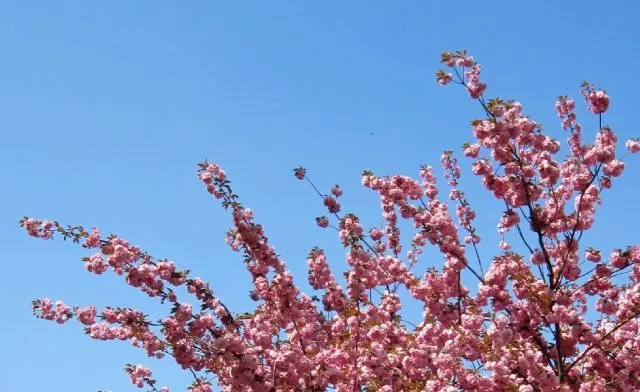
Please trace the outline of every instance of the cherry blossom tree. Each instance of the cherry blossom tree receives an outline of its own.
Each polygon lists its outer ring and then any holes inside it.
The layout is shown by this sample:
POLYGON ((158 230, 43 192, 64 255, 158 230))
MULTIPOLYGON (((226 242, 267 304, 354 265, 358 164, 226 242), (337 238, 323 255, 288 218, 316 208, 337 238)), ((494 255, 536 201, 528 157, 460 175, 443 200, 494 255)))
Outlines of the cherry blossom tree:
MULTIPOLYGON (((250 209, 241 204, 224 172, 216 163, 199 163, 198 177, 208 192, 231 214, 232 224, 225 237, 229 247, 242 254, 254 288, 250 296, 257 306, 250 313, 237 313, 228 308, 205 281, 179 269, 173 261, 155 258, 123 238, 52 221, 25 218, 20 222, 29 235, 43 239, 59 236, 85 247, 90 254, 83 259, 86 270, 95 274, 116 273, 129 285, 170 306, 166 318, 154 321, 137 309, 121 308, 72 307, 46 298, 32 301, 35 316, 62 324, 72 319, 83 325, 87 335, 96 340, 127 340, 153 357, 170 359, 193 374, 192 392, 211 392, 216 385, 223 391, 521 391, 575 391, 640 390, 640 246, 602 251, 582 242, 583 234, 593 227, 597 205, 626 166, 616 152, 617 136, 602 122, 611 102, 606 92, 585 82, 580 91, 598 125, 592 138, 582 128, 575 114, 576 101, 567 96, 559 97, 555 107, 568 141, 568 150, 561 153, 561 143, 544 132, 539 124, 525 115, 519 101, 486 98, 481 65, 464 51, 442 53, 444 67, 435 74, 440 85, 459 85, 481 106, 484 117, 471 122, 474 143, 464 144, 463 155, 473 160, 472 170, 486 189, 505 206, 497 222, 500 252, 490 261, 482 260, 478 251, 481 238, 474 222, 476 213, 459 185, 461 171, 455 154, 448 150, 440 156, 446 185, 438 187, 433 167, 422 166, 418 179, 400 175, 380 176, 365 170, 361 184, 379 195, 384 223, 379 227, 364 228, 358 216, 341 211, 342 188, 336 186, 324 195, 301 167, 294 169, 294 176, 309 183, 327 208, 327 215, 316 218, 317 226, 335 231, 346 252, 347 270, 339 280, 331 270, 323 248, 312 248, 308 255, 308 282, 316 292, 303 294, 250 209), (405 320, 402 301, 418 301, 424 311, 417 325, 405 320), (426 260, 421 256, 426 246, 436 247, 443 260, 426 260)), ((166 392, 144 365, 126 365, 125 370, 137 387, 166 392)), ((625 147, 631 154, 640 151, 640 140, 627 140, 625 147)))

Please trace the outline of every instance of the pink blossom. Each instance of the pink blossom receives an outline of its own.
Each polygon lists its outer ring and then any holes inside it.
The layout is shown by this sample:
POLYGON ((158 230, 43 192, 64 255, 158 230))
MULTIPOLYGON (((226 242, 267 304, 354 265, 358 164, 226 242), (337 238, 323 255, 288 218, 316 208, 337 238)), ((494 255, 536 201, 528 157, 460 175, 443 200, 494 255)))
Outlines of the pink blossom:
POLYGON ((30 236, 43 239, 50 239, 53 237, 53 233, 54 223, 50 221, 46 220, 41 221, 30 218, 25 218, 20 222, 22 226, 27 232, 30 236))
POLYGON ((477 144, 469 144, 464 146, 464 155, 468 157, 475 158, 478 156, 480 150, 480 146, 477 144))
POLYGON ((87 248, 92 248, 99 247, 101 243, 101 241, 100 232, 98 228, 94 227, 93 226, 91 234, 86 238, 84 245, 87 248))
POLYGON ((616 177, 621 175, 623 170, 625 166, 624 162, 616 160, 614 160, 604 165, 604 174, 608 176, 616 177))
POLYGON ((143 388, 145 383, 145 379, 148 379, 152 374, 151 370, 140 365, 135 365, 130 371, 130 377, 133 384, 139 388, 143 388))
POLYGON ((304 179, 304 178, 306 174, 306 169, 302 167, 298 167, 294 169, 294 171, 295 177, 300 180, 304 179))
POLYGON ((95 306, 90 306, 85 308, 79 309, 76 310, 76 316, 79 322, 80 321, 82 324, 87 325, 91 325, 95 323, 95 318, 97 310, 96 310, 95 306))
POLYGON ((84 259, 85 267, 88 271, 99 275, 103 273, 107 270, 107 265, 103 259, 102 254, 98 253, 84 259))
POLYGON ((316 222, 319 227, 324 228, 328 227, 329 225, 329 220, 326 216, 322 216, 320 217, 316 217, 316 222))
POLYGON ((592 262, 598 263, 601 259, 601 255, 599 250, 592 248, 588 248, 585 255, 586 259, 592 262))
POLYGON ((210 384, 206 382, 199 380, 193 385, 189 388, 189 392, 212 392, 212 389, 210 384))
POLYGON ((377 241, 381 239, 384 235, 384 232, 376 228, 372 228, 374 229, 371 229, 370 234, 369 234, 372 240, 377 241))
POLYGON ((442 86, 444 86, 448 84, 452 81, 452 75, 451 73, 447 73, 443 70, 439 70, 436 74, 436 79, 438 83, 442 86))
POLYGON ((340 205, 334 197, 329 196, 325 196, 324 200, 324 204, 327 208, 330 214, 331 213, 336 213, 340 212, 340 205))
POLYGON ((467 89, 471 98, 476 99, 480 98, 484 92, 486 88, 486 84, 483 83, 479 81, 480 80, 475 78, 473 79, 467 83, 467 89))
POLYGON ((635 139, 631 139, 626 141, 625 146, 631 153, 637 153, 639 150, 640 152, 640 141, 635 139))
POLYGON ((605 91, 596 89, 591 85, 587 83, 584 86, 581 92, 588 104, 588 109, 595 114, 602 114, 608 109, 610 101, 609 97, 605 91))

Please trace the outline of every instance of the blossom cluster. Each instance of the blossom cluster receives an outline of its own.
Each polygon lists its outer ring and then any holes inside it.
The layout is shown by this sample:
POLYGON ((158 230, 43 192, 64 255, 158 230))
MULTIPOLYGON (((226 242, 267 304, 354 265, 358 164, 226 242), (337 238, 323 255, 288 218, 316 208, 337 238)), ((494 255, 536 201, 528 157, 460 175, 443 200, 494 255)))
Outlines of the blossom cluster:
MULTIPOLYGON (((229 212, 232 224, 225 237, 232 250, 241 253, 253 286, 249 296, 257 304, 253 310, 243 313, 231 311, 202 278, 180 270, 172 260, 156 259, 121 237, 29 217, 20 222, 29 235, 47 240, 59 235, 82 245, 89 253, 83 260, 87 272, 100 275, 111 272, 148 296, 168 304, 168 315, 155 322, 139 310, 126 308, 73 307, 45 298, 32 302, 35 316, 62 324, 74 319, 95 340, 124 340, 145 351, 150 358, 169 358, 195 376, 190 392, 211 392, 215 383, 224 391, 459 391, 589 391, 640 390, 640 245, 606 251, 584 244, 583 235, 593 227, 602 197, 626 168, 617 150, 617 135, 601 122, 611 103, 607 93, 586 82, 580 91, 598 124, 590 143, 577 118, 575 101, 566 95, 558 98, 555 107, 570 153, 561 154, 561 143, 525 114, 521 102, 485 97, 487 86, 481 79, 482 66, 464 51, 445 52, 436 78, 439 85, 458 84, 481 106, 483 116, 471 122, 472 141, 464 144, 461 153, 472 161, 472 172, 504 209, 497 219, 498 253, 490 262, 480 257, 479 247, 485 245, 476 229, 477 214, 461 187, 461 168, 453 151, 444 151, 440 160, 449 197, 442 197, 433 166, 421 166, 418 179, 402 175, 380 176, 365 170, 360 182, 380 197, 382 224, 369 228, 358 215, 343 212, 341 186, 333 186, 327 194, 321 193, 302 166, 293 170, 296 179, 309 181, 329 214, 315 218, 318 226, 333 229, 345 250, 346 272, 338 279, 323 248, 315 247, 307 254, 308 282, 315 294, 304 293, 254 216, 254 211, 242 205, 223 169, 215 163, 201 162, 197 175, 207 192, 229 212), (415 323, 406 310, 409 299, 417 302, 423 313, 415 323), (442 261, 425 260, 425 248, 432 245, 442 256, 442 261)), ((160 392, 150 369, 140 364, 124 367, 134 385, 160 392)), ((624 144, 629 153, 640 152, 640 139, 631 139, 624 144)))

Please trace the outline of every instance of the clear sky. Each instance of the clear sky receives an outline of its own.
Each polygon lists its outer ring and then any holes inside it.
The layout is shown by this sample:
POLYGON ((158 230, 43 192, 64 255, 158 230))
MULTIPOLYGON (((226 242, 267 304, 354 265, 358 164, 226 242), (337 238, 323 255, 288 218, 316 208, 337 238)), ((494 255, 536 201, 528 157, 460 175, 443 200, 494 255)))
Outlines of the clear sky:
MULTIPOLYGON (((306 280, 305 255, 315 245, 325 246, 337 271, 345 262, 335 233, 318 229, 312 219, 324 211, 312 189, 292 177, 291 168, 304 164, 323 191, 338 182, 345 188, 344 210, 362 214, 368 224, 379 224, 378 201, 359 185, 361 170, 416 175, 422 163, 437 164, 441 150, 456 149, 470 138, 469 121, 482 112, 460 89, 439 87, 434 80, 441 50, 468 49, 484 66, 489 96, 514 97, 551 133, 564 140, 553 107, 556 95, 577 95, 579 83, 587 79, 609 91, 613 103, 605 121, 623 138, 640 135, 637 125, 640 26, 636 1, 576 1, 531 2, 323 1, 168 2, 0 1, 0 177, 3 187, 0 211, 0 242, 2 249, 0 384, 1 391, 125 391, 134 389, 121 369, 126 362, 151 365, 160 383, 182 391, 190 378, 168 361, 151 361, 127 343, 94 341, 84 336, 79 324, 56 325, 31 317, 30 300, 46 296, 75 305, 114 305, 139 307, 158 318, 163 308, 110 274, 99 277, 85 272, 80 258, 86 254, 81 248, 59 241, 47 242, 27 238, 16 223, 24 215, 54 219, 70 224, 96 225, 130 240, 157 256, 170 258, 211 282, 218 294, 237 312, 249 309, 249 279, 240 257, 223 244, 230 218, 204 191, 195 176, 195 164, 206 157, 224 166, 244 204, 251 207, 303 287, 306 280)), ((596 229, 584 239, 607 252, 637 241, 639 161, 628 163, 626 174, 605 197, 596 229)), ((479 213, 482 257, 489 258, 498 251, 495 230, 500 204, 479 191, 478 180, 466 170, 462 181, 479 213)), ((580 120, 591 138, 598 124, 580 106, 580 120)), ((441 265, 441 259, 434 255, 430 265, 441 265)))

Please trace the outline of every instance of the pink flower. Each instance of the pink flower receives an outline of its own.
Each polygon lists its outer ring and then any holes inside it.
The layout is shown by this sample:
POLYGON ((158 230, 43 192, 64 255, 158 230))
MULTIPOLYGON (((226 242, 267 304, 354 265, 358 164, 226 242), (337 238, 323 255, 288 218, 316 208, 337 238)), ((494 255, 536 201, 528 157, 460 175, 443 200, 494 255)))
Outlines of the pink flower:
POLYGON ((336 186, 332 187, 331 192, 336 198, 341 196, 343 194, 343 190, 342 189, 339 185, 334 185, 336 186))
POLYGON ((316 222, 319 227, 324 228, 328 227, 329 223, 329 219, 326 216, 316 217, 316 222))
POLYGON ((588 248, 586 251, 585 258, 590 261, 596 263, 600 262, 601 259, 601 255, 599 250, 592 248, 588 248))
POLYGON ((84 245, 87 248, 92 248, 99 247, 101 243, 101 238, 99 229, 93 226, 91 234, 86 238, 84 245))
POLYGON ((381 239, 384 235, 384 232, 376 228, 372 228, 374 229, 371 229, 369 234, 372 240, 377 241, 381 239))
POLYGON ((436 74, 436 78, 438 83, 442 86, 444 86, 448 84, 452 81, 452 75, 451 73, 447 73, 443 70, 439 70, 436 74))
POLYGON ((306 174, 306 169, 302 167, 298 167, 293 170, 294 172, 295 177, 300 180, 303 180, 306 174))
POLYGON ((463 146, 464 150, 464 155, 468 157, 475 158, 478 156, 480 149, 480 145, 476 144, 466 144, 463 146))
POLYGON ((498 225, 498 231, 502 234, 512 227, 520 223, 520 217, 518 213, 511 209, 510 208, 507 212, 503 213, 499 224, 498 225))
POLYGON ((567 116, 572 113, 575 108, 575 104, 574 100, 569 97, 559 97, 555 105, 558 116, 562 118, 563 117, 567 116))
POLYGON ((189 389, 190 392, 212 392, 211 384, 207 382, 205 382, 201 380, 197 380, 189 389))
POLYGON ((104 261, 101 253, 97 253, 89 257, 85 257, 84 260, 85 267, 87 271, 92 272, 99 275, 107 270, 107 265, 104 261))
POLYGON ((136 365, 133 367, 127 368, 128 373, 129 371, 131 382, 139 388, 144 388, 145 380, 150 378, 152 374, 151 370, 141 365, 136 365))
POLYGON ((475 64, 465 75, 468 80, 466 86, 468 91, 470 95, 473 99, 477 99, 481 97, 486 88, 486 83, 481 82, 480 78, 481 68, 480 64, 475 64))
POLYGON ((51 239, 53 236, 53 231, 54 223, 47 220, 41 221, 30 218, 25 218, 20 222, 22 226, 27 232, 30 236, 43 239, 51 239))
POLYGON ((89 306, 89 307, 76 310, 76 316, 79 322, 80 321, 82 324, 87 325, 91 325, 95 323, 96 310, 96 306, 89 306))
POLYGON ((545 257, 542 251, 538 250, 536 250, 530 257, 532 264, 536 265, 540 265, 544 263, 545 261, 545 257))
POLYGON ((624 162, 618 160, 614 160, 604 165, 604 174, 608 176, 615 177, 619 176, 621 175, 623 171, 625 166, 624 162))
POLYGON ((325 196, 324 200, 324 204, 327 208, 330 213, 338 213, 340 210, 340 205, 334 197, 329 196, 325 196))
POLYGON ((467 89, 471 98, 476 99, 480 98, 485 90, 486 88, 486 84, 482 83, 478 80, 474 80, 467 83, 467 89))
POLYGON ((596 90, 593 86, 588 83, 585 83, 581 92, 588 104, 588 109, 595 114, 599 114, 603 113, 607 110, 609 106, 610 100, 608 96, 604 90, 596 90))
POLYGON ((625 146, 631 153, 637 153, 639 150, 640 152, 640 140, 636 139, 631 139, 626 141, 625 146))
POLYGON ((179 321, 184 323, 185 322, 191 319, 192 315, 192 307, 190 304, 185 303, 181 304, 180 304, 175 313, 175 318, 179 321))
POLYGON ((55 317, 55 312, 53 308, 53 302, 48 298, 43 298, 39 300, 35 300, 32 304, 32 307, 34 314, 36 317, 48 320, 53 320, 55 317))

